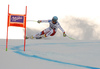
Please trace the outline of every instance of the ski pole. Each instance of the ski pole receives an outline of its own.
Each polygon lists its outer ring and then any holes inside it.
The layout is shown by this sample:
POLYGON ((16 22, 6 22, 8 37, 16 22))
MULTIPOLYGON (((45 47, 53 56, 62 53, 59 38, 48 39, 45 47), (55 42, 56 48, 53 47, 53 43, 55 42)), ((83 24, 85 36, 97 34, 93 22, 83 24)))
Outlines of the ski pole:
POLYGON ((27 20, 29 23, 29 21, 34 22, 38 22, 35 20, 27 20))
POLYGON ((68 36, 67 37, 73 40, 75 40, 75 39, 68 36))

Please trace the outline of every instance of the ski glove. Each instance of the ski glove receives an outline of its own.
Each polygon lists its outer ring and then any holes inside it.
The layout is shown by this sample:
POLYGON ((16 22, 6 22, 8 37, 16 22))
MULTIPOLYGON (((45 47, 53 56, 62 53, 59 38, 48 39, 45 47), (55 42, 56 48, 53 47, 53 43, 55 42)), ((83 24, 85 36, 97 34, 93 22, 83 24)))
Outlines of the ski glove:
POLYGON ((43 21, 39 20, 37 22, 39 23, 43 21))
POLYGON ((68 36, 66 35, 64 31, 63 36, 64 37, 68 36))

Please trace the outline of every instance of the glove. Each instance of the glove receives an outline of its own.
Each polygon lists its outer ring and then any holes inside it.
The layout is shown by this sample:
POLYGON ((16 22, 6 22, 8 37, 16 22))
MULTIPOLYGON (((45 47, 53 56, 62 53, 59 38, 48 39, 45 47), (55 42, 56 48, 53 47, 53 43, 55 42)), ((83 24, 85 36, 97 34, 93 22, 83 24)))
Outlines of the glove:
POLYGON ((66 35, 64 31, 63 36, 64 37, 68 36, 66 35))
POLYGON ((39 20, 37 22, 39 23, 43 21, 39 20))

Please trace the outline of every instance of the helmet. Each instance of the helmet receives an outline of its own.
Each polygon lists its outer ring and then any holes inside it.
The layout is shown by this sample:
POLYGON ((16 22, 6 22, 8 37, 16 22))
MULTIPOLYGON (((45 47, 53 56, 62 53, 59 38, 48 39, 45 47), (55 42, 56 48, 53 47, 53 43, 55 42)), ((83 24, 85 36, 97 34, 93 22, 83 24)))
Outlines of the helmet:
POLYGON ((58 18, 59 17, 55 16, 52 18, 52 21, 57 22, 58 18))

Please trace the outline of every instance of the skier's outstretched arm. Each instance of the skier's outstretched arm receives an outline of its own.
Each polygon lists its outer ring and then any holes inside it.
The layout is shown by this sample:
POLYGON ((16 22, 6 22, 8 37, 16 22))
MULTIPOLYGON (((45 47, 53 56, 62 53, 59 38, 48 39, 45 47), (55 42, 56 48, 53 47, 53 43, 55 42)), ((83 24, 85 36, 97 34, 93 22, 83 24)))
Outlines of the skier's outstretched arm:
POLYGON ((63 32, 63 36, 66 37, 67 36, 65 32, 61 26, 60 27, 60 24, 58 28, 63 32))
POLYGON ((44 22, 50 22, 52 20, 38 20, 37 22, 39 23, 44 22))

